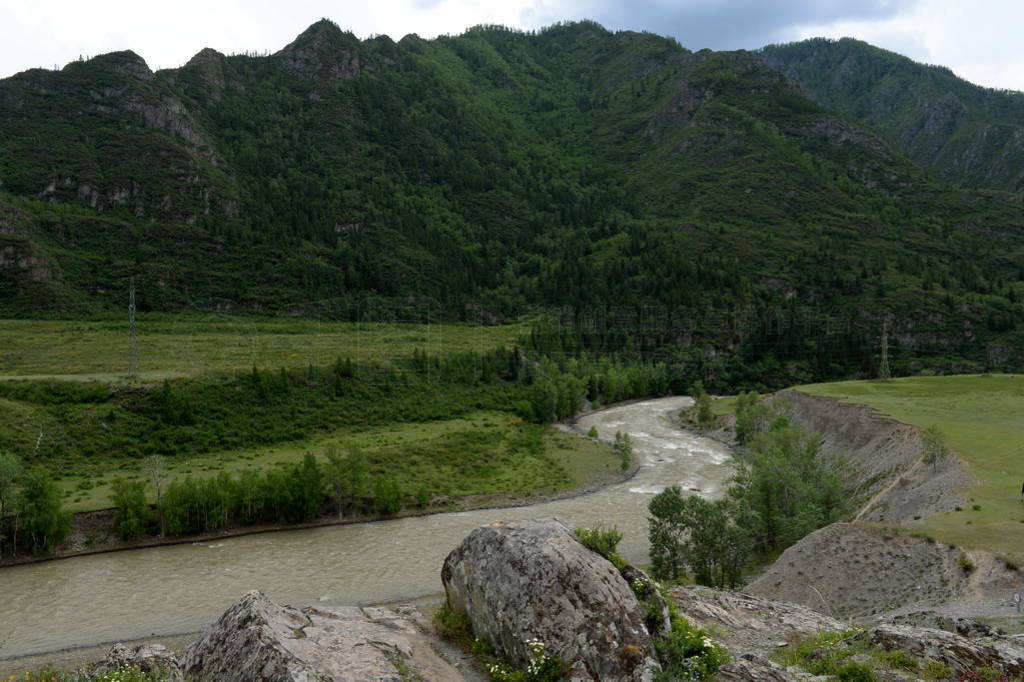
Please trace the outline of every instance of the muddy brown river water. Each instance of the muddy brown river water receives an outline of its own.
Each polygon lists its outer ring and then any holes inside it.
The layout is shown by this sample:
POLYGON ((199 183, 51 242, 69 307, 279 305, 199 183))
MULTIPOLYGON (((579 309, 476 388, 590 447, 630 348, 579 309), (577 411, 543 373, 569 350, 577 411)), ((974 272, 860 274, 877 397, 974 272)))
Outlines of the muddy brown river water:
POLYGON ((619 549, 628 560, 645 564, 648 552, 646 506, 651 496, 669 485, 678 485, 710 498, 719 496, 732 472, 729 449, 720 443, 682 431, 671 423, 669 415, 692 403, 688 397, 671 397, 616 406, 581 417, 577 425, 584 431, 595 425, 601 438, 611 440, 617 430, 630 433, 642 465, 632 480, 577 497, 529 506, 432 515, 378 522, 250 535, 213 542, 117 552, 0 569, 0 659, 118 640, 201 630, 246 591, 259 588, 275 600, 296 605, 367 604, 409 600, 441 592, 440 569, 444 557, 473 527, 496 520, 557 516, 574 525, 614 525, 625 534, 619 549))

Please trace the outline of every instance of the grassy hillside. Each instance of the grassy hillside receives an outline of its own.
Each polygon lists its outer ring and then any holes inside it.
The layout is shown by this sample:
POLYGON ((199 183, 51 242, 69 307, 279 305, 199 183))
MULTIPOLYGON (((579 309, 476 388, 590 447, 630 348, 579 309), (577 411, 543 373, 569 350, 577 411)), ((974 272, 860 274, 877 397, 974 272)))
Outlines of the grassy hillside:
POLYGON ((982 187, 1019 192, 1024 190, 1024 93, 983 88, 957 77, 949 68, 917 63, 905 57, 847 37, 837 41, 819 38, 783 45, 769 45, 758 52, 766 63, 787 75, 822 106, 869 125, 915 161, 949 181, 967 187, 982 187))
POLYGON ((939 540, 969 547, 983 548, 1024 559, 1024 504, 1021 500, 1021 487, 1024 482, 1024 444, 1020 436, 1024 427, 1024 377, 1013 375, 974 375, 966 376, 904 378, 885 382, 842 382, 798 387, 800 391, 868 405, 893 418, 923 428, 937 426, 947 438, 950 446, 968 465, 968 473, 978 481, 968 492, 971 502, 964 510, 935 515, 914 523, 939 540))
POLYGON ((359 39, 322 20, 276 54, 260 57, 203 51, 182 68, 152 73, 133 52, 114 53, 52 71, 31 70, 0 83, 0 315, 77 317, 125 305, 129 278, 135 277, 141 311, 253 311, 365 321, 365 301, 424 302, 442 320, 511 321, 540 307, 558 307, 575 325, 619 335, 618 351, 633 344, 698 351, 705 357, 755 368, 743 381, 773 386, 874 372, 882 316, 892 314, 897 362, 958 369, 1018 368, 1023 266, 1020 202, 1011 194, 955 190, 918 168, 871 131, 820 107, 750 52, 691 52, 670 39, 575 22, 528 34, 491 25, 432 40, 359 39), (776 320, 808 319, 783 330, 776 320))

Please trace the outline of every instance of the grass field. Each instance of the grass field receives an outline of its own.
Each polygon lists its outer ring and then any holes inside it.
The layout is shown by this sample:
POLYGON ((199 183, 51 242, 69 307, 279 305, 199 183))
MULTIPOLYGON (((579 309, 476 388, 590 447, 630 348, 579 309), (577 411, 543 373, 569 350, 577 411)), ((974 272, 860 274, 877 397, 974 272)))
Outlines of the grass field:
MULTIPOLYGON (((461 418, 423 423, 396 424, 377 428, 349 429, 308 439, 260 448, 219 452, 209 456, 166 460, 171 477, 203 477, 223 472, 236 473, 246 469, 261 469, 298 461, 309 451, 322 461, 328 448, 358 447, 367 457, 369 476, 386 475, 395 477, 408 494, 424 484, 432 494, 448 496, 547 493, 590 485, 618 474, 620 460, 609 445, 540 425, 524 424, 501 412, 477 412, 461 418)), ((138 465, 120 463, 121 467, 99 475, 64 475, 57 484, 64 491, 65 507, 73 511, 86 511, 110 507, 110 483, 117 475, 132 479, 145 479, 138 465)))
MULTIPOLYGON (((208 372, 249 369, 254 365, 272 369, 327 365, 344 356, 358 363, 386 362, 399 357, 407 357, 417 348, 432 354, 488 349, 513 345, 526 328, 520 325, 489 326, 461 324, 363 323, 291 319, 238 317, 194 314, 175 317, 140 317, 137 323, 138 373, 141 380, 201 375, 208 372)), ((128 323, 119 322, 0 320, 0 379, 68 379, 120 382, 127 377, 129 358, 128 323)))
MULTIPOLYGON (((399 383, 412 400, 450 403, 450 417, 433 420, 410 418, 392 393, 368 391, 376 397, 354 402, 316 393, 297 395, 305 384, 297 383, 292 394, 242 417, 242 402, 225 413, 225 419, 241 420, 263 433, 289 415, 307 415, 316 408, 331 413, 273 444, 216 447, 201 454, 166 457, 171 477, 198 476, 271 467, 298 461, 308 451, 322 459, 329 447, 358 447, 367 455, 369 476, 393 476, 410 495, 423 485, 435 496, 520 495, 582 487, 618 472, 618 460, 608 445, 534 424, 525 424, 513 415, 477 404, 477 409, 458 407, 454 394, 473 390, 453 387, 439 394, 421 381, 399 383), (395 420, 384 423, 362 408, 376 401, 387 402, 395 420), (351 416, 366 412, 366 423, 351 416), (337 424, 332 414, 349 416, 337 424)), ((354 323, 193 315, 189 316, 140 318, 138 325, 138 363, 141 380, 209 375, 211 387, 230 371, 248 372, 254 365, 274 373, 281 368, 329 367, 339 358, 351 358, 358 365, 386 364, 409 359, 416 349, 439 355, 514 345, 525 327, 384 323, 354 323)), ((140 458, 127 456, 115 432, 151 406, 115 396, 101 402, 59 405, 0 397, 0 441, 28 454, 40 449, 38 443, 59 440, 65 448, 48 465, 62 490, 66 507, 76 512, 110 507, 110 483, 117 475, 141 479, 140 458), (111 445, 94 449, 91 456, 76 456, 86 439, 111 445)), ((128 353, 127 324, 118 322, 16 321, 0 320, 0 379, 125 382, 128 353)), ((203 424, 169 428, 167 439, 193 438, 203 424)))
POLYGON ((898 420, 923 428, 939 426, 958 456, 968 463, 968 472, 978 482, 967 491, 971 500, 962 511, 935 515, 914 523, 938 540, 970 547, 983 548, 1024 560, 1024 506, 1020 494, 1024 473, 1024 377, 1007 375, 964 376, 903 378, 885 382, 857 381, 801 386, 798 390, 811 394, 838 398, 846 402, 866 404, 898 420))

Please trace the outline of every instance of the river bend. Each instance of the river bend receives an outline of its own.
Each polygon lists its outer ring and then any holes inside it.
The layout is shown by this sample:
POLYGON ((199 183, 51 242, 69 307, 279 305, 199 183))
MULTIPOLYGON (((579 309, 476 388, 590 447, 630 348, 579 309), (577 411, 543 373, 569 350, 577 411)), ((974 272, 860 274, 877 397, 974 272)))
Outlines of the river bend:
POLYGON ((619 405, 583 416, 577 424, 584 431, 595 425, 601 438, 611 440, 617 430, 630 434, 642 465, 634 478, 587 495, 530 506, 440 514, 377 522, 249 535, 209 542, 101 554, 0 569, 0 657, 9 657, 112 641, 201 630, 247 590, 260 589, 277 601, 296 605, 369 604, 412 599, 441 592, 440 570, 444 557, 473 527, 496 520, 557 516, 574 525, 615 525, 625 534, 619 550, 627 560, 645 564, 648 552, 646 506, 652 495, 673 484, 711 498, 719 496, 732 472, 729 449, 720 443, 679 430, 668 416, 693 402, 684 396, 619 405))

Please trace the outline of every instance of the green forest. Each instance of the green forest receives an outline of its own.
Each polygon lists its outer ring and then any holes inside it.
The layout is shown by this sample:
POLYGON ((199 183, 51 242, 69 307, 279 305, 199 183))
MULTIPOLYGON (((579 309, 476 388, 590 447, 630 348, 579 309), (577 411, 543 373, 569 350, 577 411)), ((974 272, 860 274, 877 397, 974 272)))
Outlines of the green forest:
POLYGON ((0 82, 0 280, 0 312, 9 317, 99 317, 121 314, 134 278, 140 312, 192 310, 364 320, 429 307, 434 320, 513 321, 557 310, 548 349, 682 353, 755 368, 750 377, 728 376, 753 388, 877 372, 881 331, 888 323, 895 371, 964 371, 1020 367, 1021 260, 1020 197, 996 190, 958 188, 916 165, 872 130, 819 106, 754 52, 690 52, 673 40, 646 33, 612 32, 592 22, 561 24, 534 33, 482 25, 457 36, 358 39, 324 19, 272 56, 230 55, 204 49, 183 67, 153 72, 132 52, 110 53, 54 71, 34 69, 0 82))

